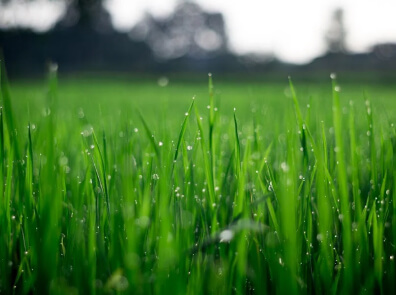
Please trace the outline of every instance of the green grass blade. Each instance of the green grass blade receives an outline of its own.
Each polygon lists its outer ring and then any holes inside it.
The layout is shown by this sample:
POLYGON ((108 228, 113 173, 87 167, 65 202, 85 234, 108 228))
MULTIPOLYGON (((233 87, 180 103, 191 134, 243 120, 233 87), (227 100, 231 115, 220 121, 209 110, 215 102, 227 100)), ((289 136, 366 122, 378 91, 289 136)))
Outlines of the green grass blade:
POLYGON ((335 146, 337 165, 337 178, 341 208, 341 216, 343 244, 343 261, 344 265, 343 286, 343 292, 348 292, 352 291, 354 264, 352 252, 353 247, 352 243, 351 226, 352 226, 349 194, 348 189, 348 179, 346 171, 346 161, 344 137, 343 133, 344 127, 342 121, 342 112, 340 104, 339 91, 339 87, 337 84, 335 79, 332 80, 333 104, 333 120, 335 137, 336 147, 335 146))

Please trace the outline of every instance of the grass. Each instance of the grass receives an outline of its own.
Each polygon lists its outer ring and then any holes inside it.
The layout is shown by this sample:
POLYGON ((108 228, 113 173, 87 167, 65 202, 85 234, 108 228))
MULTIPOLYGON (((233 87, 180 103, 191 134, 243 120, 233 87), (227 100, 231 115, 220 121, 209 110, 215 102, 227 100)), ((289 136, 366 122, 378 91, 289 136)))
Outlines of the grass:
POLYGON ((137 83, 126 81, 61 80, 58 85, 56 69, 51 70, 47 84, 24 82, 11 85, 1 74, 0 147, 0 292, 8 294, 164 294, 287 294, 310 293, 348 294, 353 291, 361 293, 395 293, 396 197, 396 166, 393 88, 385 85, 370 85, 372 101, 355 85, 345 85, 341 91, 335 78, 323 84, 286 83, 273 84, 220 82, 214 86, 209 76, 209 91, 201 84, 176 84, 161 88, 146 79, 137 83))

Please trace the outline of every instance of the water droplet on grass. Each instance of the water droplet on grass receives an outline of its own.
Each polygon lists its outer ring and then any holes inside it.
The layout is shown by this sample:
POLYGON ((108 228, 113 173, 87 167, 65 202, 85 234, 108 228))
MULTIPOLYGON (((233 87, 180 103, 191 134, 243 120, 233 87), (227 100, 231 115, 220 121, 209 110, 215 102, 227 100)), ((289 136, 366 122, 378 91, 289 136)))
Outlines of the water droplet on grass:
POLYGON ((58 71, 58 64, 53 62, 51 62, 49 66, 49 71, 52 73, 54 73, 58 71))
POLYGON ((143 228, 145 228, 149 225, 150 221, 149 217, 145 216, 141 216, 141 217, 135 220, 135 223, 139 226, 143 228))
POLYGON ((220 236, 220 242, 227 242, 231 241, 234 236, 234 232, 230 230, 226 229, 228 230, 225 230, 221 232, 219 238, 220 236))
POLYGON ((89 125, 85 127, 81 133, 82 136, 86 137, 90 136, 93 132, 93 130, 92 126, 89 126, 89 125))
POLYGON ((167 77, 163 76, 161 77, 157 80, 157 84, 161 87, 166 87, 169 83, 169 79, 167 77))
POLYGON ((68 163, 68 158, 65 156, 61 156, 63 157, 60 157, 59 161, 59 165, 62 166, 66 166, 68 163))
POLYGON ((51 113, 51 109, 49 108, 46 108, 42 109, 42 116, 45 117, 49 116, 51 113))
POLYGON ((282 162, 280 166, 282 170, 282 171, 287 172, 289 171, 289 167, 286 162, 282 162))
POLYGON ((272 182, 270 182, 268 187, 268 191, 273 191, 273 189, 272 182))
POLYGON ((85 116, 84 112, 82 108, 79 109, 77 114, 80 119, 84 118, 85 116))

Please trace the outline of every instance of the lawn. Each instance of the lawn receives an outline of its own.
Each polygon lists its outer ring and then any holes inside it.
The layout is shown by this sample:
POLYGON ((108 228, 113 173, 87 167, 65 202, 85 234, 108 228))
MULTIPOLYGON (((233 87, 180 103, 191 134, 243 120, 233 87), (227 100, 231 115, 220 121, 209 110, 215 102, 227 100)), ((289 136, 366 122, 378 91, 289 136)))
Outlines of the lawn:
POLYGON ((202 77, 189 82, 176 77, 170 78, 167 85, 156 78, 118 77, 59 77, 53 71, 47 80, 12 81, 8 84, 1 75, 0 148, 0 292, 8 294, 198 294, 230 294, 369 293, 392 293, 396 291, 394 254, 396 242, 396 135, 393 123, 396 119, 396 89, 392 84, 343 82, 342 78, 311 82, 285 79, 279 82, 216 77, 202 77))

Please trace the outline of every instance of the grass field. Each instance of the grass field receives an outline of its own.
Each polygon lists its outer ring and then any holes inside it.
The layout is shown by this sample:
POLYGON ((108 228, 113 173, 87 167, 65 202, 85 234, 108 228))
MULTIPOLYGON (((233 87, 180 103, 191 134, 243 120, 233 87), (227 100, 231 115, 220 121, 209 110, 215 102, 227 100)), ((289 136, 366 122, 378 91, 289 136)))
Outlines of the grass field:
POLYGON ((167 87, 160 87, 156 79, 108 78, 56 78, 56 72, 51 72, 48 81, 18 81, 8 84, 1 75, 0 153, 0 292, 6 294, 226 294, 292 294, 305 293, 328 294, 372 293, 393 294, 396 290, 394 253, 396 242, 396 132, 393 124, 396 120, 396 89, 390 84, 339 83, 334 79, 314 83, 302 82, 266 82, 230 81, 215 77, 215 85, 206 77, 191 83, 171 79, 167 87))

